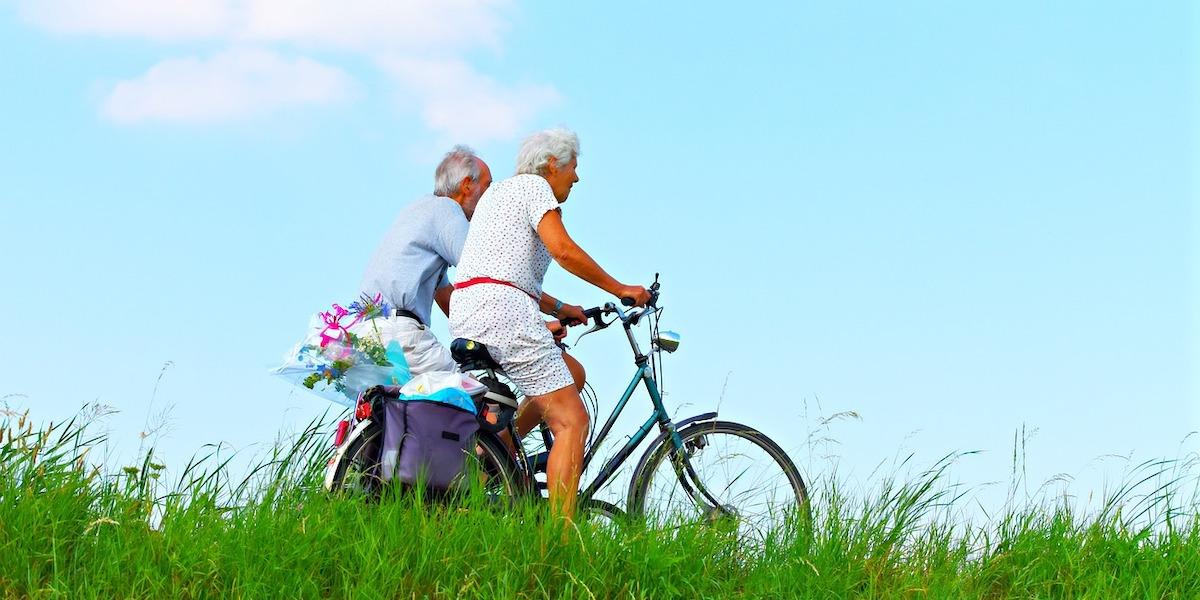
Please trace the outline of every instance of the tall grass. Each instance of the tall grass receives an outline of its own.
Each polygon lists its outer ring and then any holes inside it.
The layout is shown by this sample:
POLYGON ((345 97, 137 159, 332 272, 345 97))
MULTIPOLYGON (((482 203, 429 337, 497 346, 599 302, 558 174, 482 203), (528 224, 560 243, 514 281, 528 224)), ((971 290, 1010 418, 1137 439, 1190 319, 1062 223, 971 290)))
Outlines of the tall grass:
POLYGON ((39 428, 23 417, 0 422, 0 598, 278 598, 282 597, 609 598, 637 597, 894 598, 1200 598, 1200 520, 1197 498, 1184 492, 1194 475, 1194 462, 1162 461, 1140 464, 1094 514, 1081 514, 1061 499, 1013 505, 981 525, 957 516, 964 494, 946 475, 957 457, 951 455, 907 479, 885 478, 868 494, 850 494, 831 475, 814 483, 813 527, 798 525, 758 545, 747 545, 722 528, 692 525, 653 530, 634 523, 621 527, 581 523, 566 534, 537 505, 500 509, 472 497, 453 504, 432 504, 412 495, 366 502, 358 498, 330 498, 321 492, 318 480, 327 441, 316 423, 263 459, 247 478, 233 479, 213 449, 185 466, 171 482, 149 449, 137 464, 111 473, 90 464, 87 452, 104 441, 74 421, 39 428))

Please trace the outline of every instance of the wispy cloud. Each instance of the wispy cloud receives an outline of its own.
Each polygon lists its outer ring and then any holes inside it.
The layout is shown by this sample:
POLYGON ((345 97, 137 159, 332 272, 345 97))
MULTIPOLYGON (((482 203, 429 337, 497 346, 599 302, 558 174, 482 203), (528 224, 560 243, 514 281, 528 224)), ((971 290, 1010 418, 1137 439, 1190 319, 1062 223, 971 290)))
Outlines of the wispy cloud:
POLYGON ((559 103, 562 97, 553 86, 532 84, 504 85, 478 72, 462 60, 437 60, 390 57, 380 60, 380 64, 398 83, 406 98, 416 99, 422 107, 421 116, 429 128, 447 135, 450 139, 477 143, 516 136, 529 119, 541 111, 559 103))
POLYGON ((357 85, 346 72, 328 63, 330 56, 367 58, 395 82, 408 101, 400 104, 418 112, 426 126, 445 137, 476 142, 512 137, 541 111, 562 101, 560 92, 546 83, 506 83, 476 69, 464 57, 469 50, 502 51, 510 2, 500 0, 18 0, 21 13, 29 24, 59 34, 138 38, 169 44, 207 42, 217 51, 206 58, 167 56, 140 76, 114 84, 101 107, 103 115, 122 124, 152 121, 210 122, 251 117, 286 107, 325 104, 346 100, 357 85), (322 63, 314 58, 314 53, 330 53, 322 63))
POLYGON ((228 33, 233 25, 233 2, 225 0, 21 0, 18 7, 25 19, 36 26, 59 34, 85 34, 114 37, 121 36, 147 38, 162 41, 180 41, 219 37, 228 33))
POLYGON ((271 51, 253 49, 224 51, 209 59, 177 58, 163 60, 139 78, 119 83, 112 89, 103 106, 104 115, 122 124, 149 121, 190 121, 207 122, 244 118, 290 106, 329 104, 347 99, 354 85, 350 77, 339 69, 305 58, 286 59, 271 51))
POLYGON ((240 8, 235 35, 255 41, 282 41, 303 45, 369 53, 384 51, 448 52, 474 47, 498 47, 507 24, 499 12, 508 3, 491 0, 363 0, 341 1, 319 0, 248 0, 240 8))
POLYGON ((162 41, 186 41, 209 38, 253 42, 283 42, 316 47, 365 52, 404 49, 415 50, 448 49, 483 46, 498 47, 506 23, 500 13, 509 3, 494 0, 45 0, 20 0, 20 10, 28 22, 57 33, 138 37, 162 41))

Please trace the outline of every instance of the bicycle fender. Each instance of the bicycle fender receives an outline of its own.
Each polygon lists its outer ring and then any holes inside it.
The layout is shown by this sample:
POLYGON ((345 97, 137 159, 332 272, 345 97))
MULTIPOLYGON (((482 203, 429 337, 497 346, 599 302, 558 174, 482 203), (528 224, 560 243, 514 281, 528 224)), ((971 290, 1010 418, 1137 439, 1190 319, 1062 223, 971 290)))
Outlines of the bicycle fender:
POLYGON ((369 420, 364 420, 357 423, 355 427, 346 437, 341 445, 327 463, 325 472, 324 487, 326 491, 330 491, 332 487, 335 474, 338 466, 342 460, 346 451, 350 446, 352 441, 359 437, 366 428, 373 423, 369 420))
MULTIPOLYGON (((633 473, 633 477, 630 483, 631 490, 636 483, 639 475, 643 470, 651 455, 659 445, 665 441, 667 433, 660 433, 658 437, 647 447, 640 459, 633 473)), ((713 420, 717 418, 718 412, 708 412, 685 419, 674 423, 674 430, 678 431, 694 423, 713 420)))

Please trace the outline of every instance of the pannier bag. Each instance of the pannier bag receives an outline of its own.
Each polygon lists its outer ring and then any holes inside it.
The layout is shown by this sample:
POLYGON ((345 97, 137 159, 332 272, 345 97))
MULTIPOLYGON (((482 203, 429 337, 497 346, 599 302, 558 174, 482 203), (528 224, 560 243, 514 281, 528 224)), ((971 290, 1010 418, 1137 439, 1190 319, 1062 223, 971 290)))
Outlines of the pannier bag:
POLYGON ((434 372, 418 375, 402 387, 384 386, 384 441, 380 458, 381 478, 385 481, 396 481, 406 484, 424 483, 426 487, 444 490, 463 472, 468 451, 473 452, 473 437, 478 429, 475 404, 463 387, 462 374, 454 372, 434 372))

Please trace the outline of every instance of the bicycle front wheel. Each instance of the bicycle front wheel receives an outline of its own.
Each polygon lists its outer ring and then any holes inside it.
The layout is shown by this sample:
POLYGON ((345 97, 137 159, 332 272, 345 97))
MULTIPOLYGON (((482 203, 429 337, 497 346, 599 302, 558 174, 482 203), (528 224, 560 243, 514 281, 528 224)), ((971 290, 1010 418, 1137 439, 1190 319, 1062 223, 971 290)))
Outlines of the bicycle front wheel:
POLYGON ((774 533, 784 535, 795 532, 796 525, 810 522, 807 490, 800 473, 786 453, 774 442, 757 430, 733 422, 714 421, 693 424, 678 432, 682 442, 682 451, 677 451, 669 437, 652 449, 634 473, 628 500, 629 513, 654 525, 671 526, 698 522, 735 524, 739 535, 759 541, 774 533))

